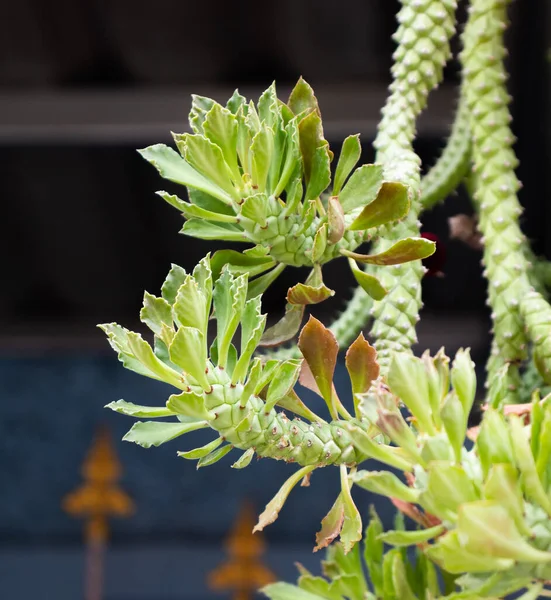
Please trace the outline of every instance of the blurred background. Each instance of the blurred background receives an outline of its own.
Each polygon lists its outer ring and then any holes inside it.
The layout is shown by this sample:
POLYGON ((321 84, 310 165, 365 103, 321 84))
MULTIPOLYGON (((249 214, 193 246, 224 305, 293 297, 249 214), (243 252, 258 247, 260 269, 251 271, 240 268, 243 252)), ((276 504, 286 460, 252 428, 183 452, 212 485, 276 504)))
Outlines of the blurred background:
MULTIPOLYGON (((280 0, 276 3, 168 0, 141 4, 127 0, 21 0, 3 3, 0 29, 0 191, 3 199, 0 301, 0 598, 75 600, 88 588, 87 600, 161 600, 237 598, 229 576, 226 592, 209 589, 209 573, 232 558, 224 539, 245 519, 247 502, 259 512, 291 472, 288 466, 262 460, 239 472, 229 469, 229 458, 196 473, 195 464, 176 458, 176 450, 190 449, 189 439, 148 450, 118 441, 133 422, 103 409, 104 404, 120 398, 139 404, 159 405, 167 396, 167 387, 124 370, 95 324, 114 321, 141 332, 137 319, 144 289, 156 294, 172 262, 190 268, 208 251, 222 247, 180 236, 181 216, 153 193, 167 185, 134 150, 156 142, 170 142, 170 131, 186 131, 191 92, 225 101, 237 86, 245 96, 256 98, 275 78, 282 99, 301 74, 314 86, 320 102, 326 134, 336 153, 347 134, 362 133, 365 162, 373 159, 371 144, 389 81, 395 13, 400 5, 392 0, 280 0), (93 486, 98 470, 127 497, 128 515, 97 524, 76 516, 84 485, 93 486)), ((551 258, 551 155, 550 66, 546 58, 551 42, 551 8, 546 0, 526 0, 511 7, 513 24, 508 34, 514 122, 523 188, 523 227, 537 252, 551 258)), ((462 193, 423 217, 423 230, 437 234, 446 250, 445 276, 424 279, 424 317, 420 326, 420 348, 445 346, 451 354, 460 346, 471 346, 474 360, 482 367, 488 352, 489 321, 478 252, 448 237, 447 217, 471 211, 462 193)), ((337 473, 330 469, 314 474, 311 487, 293 492, 278 521, 265 532, 266 553, 259 558, 258 576, 294 580, 296 559, 315 570, 321 556, 311 554, 315 531, 336 497, 337 473)), ((417 147, 426 169, 434 162, 448 133, 455 105, 458 65, 455 59, 419 123, 417 147)), ((350 294, 352 282, 335 263, 327 268, 328 285, 338 290, 337 298, 322 305, 320 316, 328 321, 350 294)), ((277 315, 296 272, 289 271, 269 290, 264 307, 277 315)), ((373 498, 358 493, 358 503, 365 512, 373 498)), ((376 505, 388 524, 391 512, 385 502, 376 505)))

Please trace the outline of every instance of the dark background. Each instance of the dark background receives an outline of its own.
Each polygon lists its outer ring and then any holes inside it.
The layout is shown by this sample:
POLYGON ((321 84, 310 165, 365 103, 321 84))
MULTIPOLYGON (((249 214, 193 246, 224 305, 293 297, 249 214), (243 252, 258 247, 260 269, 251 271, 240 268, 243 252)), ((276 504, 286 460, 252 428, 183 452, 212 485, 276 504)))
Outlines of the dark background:
MULTIPOLYGON (((301 74, 316 88, 328 138, 336 153, 346 135, 361 132, 366 162, 374 158, 370 145, 386 93, 397 2, 386 0, 280 0, 276 3, 167 0, 142 5, 126 0, 19 0, 0 7, 0 191, 2 195, 0 317, 0 596, 16 600, 44 599, 71 600, 82 596, 82 526, 61 510, 62 497, 80 483, 79 467, 99 425, 105 422, 119 441, 132 420, 102 410, 104 403, 121 398, 143 405, 160 403, 167 396, 165 387, 123 370, 94 325, 113 320, 135 328, 144 288, 155 294, 172 262, 191 268, 207 251, 221 247, 177 235, 182 223, 179 214, 153 194, 167 185, 134 149, 170 139, 170 131, 185 131, 191 92, 225 100, 235 88, 254 98, 275 79, 282 98, 301 74)), ((245 498, 261 509, 291 472, 285 465, 264 461, 241 472, 230 470, 228 459, 201 471, 175 457, 175 450, 189 448, 188 440, 149 451, 116 442, 124 473, 122 484, 137 504, 136 516, 113 524, 105 599, 162 600, 217 598, 206 587, 205 574, 223 559, 222 541, 245 498)), ((512 7, 513 24, 508 34, 514 122, 523 188, 523 227, 538 253, 551 257, 550 148, 550 66, 545 56, 551 44, 550 8, 545 0, 527 0, 512 7)), ((425 317, 420 326, 420 348, 472 346, 474 359, 482 366, 488 351, 488 318, 478 253, 448 238, 446 217, 471 210, 463 193, 423 216, 424 230, 437 233, 448 251, 444 277, 424 280, 425 317)), ((294 579, 293 561, 298 559, 314 567, 321 557, 309 553, 318 524, 336 496, 336 474, 329 470, 315 475, 311 488, 294 492, 278 521, 267 532, 269 550, 266 561, 281 578, 294 579)), ((417 147, 426 169, 433 163, 449 130, 455 102, 458 67, 455 60, 447 67, 445 81, 420 120, 417 147)), ((353 284, 336 262, 327 268, 328 283, 339 291, 338 298, 323 305, 323 318, 340 309, 353 284)), ((275 312, 282 310, 285 288, 297 275, 289 270, 268 293, 264 307, 275 312)), ((357 494, 363 509, 373 499, 357 494)), ((388 519, 388 505, 379 506, 388 519)))

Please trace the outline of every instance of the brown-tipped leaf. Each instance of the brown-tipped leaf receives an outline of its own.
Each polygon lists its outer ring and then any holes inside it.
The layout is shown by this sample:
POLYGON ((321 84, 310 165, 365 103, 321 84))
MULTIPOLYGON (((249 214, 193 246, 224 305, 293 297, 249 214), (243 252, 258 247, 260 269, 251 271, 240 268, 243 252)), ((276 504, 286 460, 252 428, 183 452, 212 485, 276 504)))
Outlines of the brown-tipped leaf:
POLYGON ((302 305, 317 304, 333 296, 335 292, 323 284, 315 287, 301 283, 299 283, 288 290, 287 299, 288 302, 293 305, 302 305))
POLYGON ((352 223, 348 229, 351 230, 364 230, 382 225, 392 221, 398 220, 407 215, 410 205, 407 186, 397 182, 384 182, 381 187, 375 199, 363 209, 359 216, 352 223))
POLYGON ((347 350, 345 359, 346 365, 351 381, 353 393, 364 393, 368 391, 373 381, 377 379, 380 369, 377 360, 377 352, 364 337, 362 332, 356 339, 347 350))
POLYGON ((266 330, 260 340, 259 345, 269 347, 276 346, 292 339, 296 334, 299 331, 304 312, 304 305, 294 305, 287 303, 285 314, 281 320, 271 327, 266 330))
POLYGON ((291 491, 300 480, 316 468, 316 465, 310 465, 305 467, 304 467, 291 476, 287 480, 282 486, 276 495, 266 506, 265 510, 259 517, 258 522, 252 532, 261 531, 268 525, 272 523, 277 519, 278 515, 291 491))
POLYGON ((307 110, 318 110, 318 102, 314 94, 312 87, 301 77, 298 81, 291 93, 287 105, 296 116, 307 110))
POLYGON ((368 264, 385 265, 395 265, 426 258, 434 253, 436 247, 434 242, 421 238, 412 237, 401 240, 386 250, 376 255, 363 255, 345 250, 341 250, 342 254, 360 262, 368 264))
POLYGON ((341 531, 343 526, 345 513, 344 508, 344 504, 341 493, 337 499, 327 515, 323 518, 320 531, 316 533, 316 545, 314 549, 314 552, 327 547, 337 538, 341 531))
POLYGON ((322 396, 328 403, 331 402, 333 374, 335 369, 338 352, 338 343, 333 333, 314 317, 310 316, 309 320, 303 328, 299 337, 298 346, 302 353, 310 369, 322 396))

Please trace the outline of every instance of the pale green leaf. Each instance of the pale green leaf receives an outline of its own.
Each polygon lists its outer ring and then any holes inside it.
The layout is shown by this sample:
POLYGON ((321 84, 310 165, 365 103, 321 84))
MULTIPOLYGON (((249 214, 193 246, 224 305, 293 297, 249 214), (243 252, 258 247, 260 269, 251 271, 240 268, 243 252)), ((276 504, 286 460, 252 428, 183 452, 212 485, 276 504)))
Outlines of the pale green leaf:
POLYGON ((170 359, 175 364, 182 368, 186 376, 189 375, 195 379, 204 390, 210 390, 210 384, 206 375, 205 371, 207 364, 207 351, 205 338, 201 331, 193 327, 185 326, 181 326, 178 330, 169 348, 170 359))
POLYGON ((156 167, 162 177, 171 181, 200 190, 224 202, 230 204, 232 200, 231 195, 218 186, 200 173, 187 162, 176 152, 171 148, 163 144, 157 144, 138 151, 146 160, 156 167))
POLYGON ((394 546, 409 546, 424 543, 436 537, 445 531, 444 526, 440 525, 426 529, 411 531, 388 531, 382 534, 378 537, 385 543, 394 546))
POLYGON ((266 185, 268 173, 270 169, 271 162, 274 149, 274 132, 270 127, 264 126, 253 137, 250 149, 252 166, 252 171, 251 175, 253 184, 262 192, 266 190, 266 185))
POLYGON ((376 277, 360 269, 355 261, 351 259, 348 259, 349 265, 356 281, 369 296, 375 300, 379 301, 383 299, 388 292, 376 277))
POLYGON ((185 391, 177 395, 175 394, 170 396, 166 404, 167 408, 174 413, 197 419, 207 420, 213 417, 205 407, 205 403, 203 395, 190 391, 185 391))
POLYGON ((265 227, 267 223, 268 199, 265 193, 259 193, 254 195, 247 197, 241 205, 240 208, 240 212, 241 216, 245 217, 255 222, 261 227, 265 227))
POLYGON ((311 168, 305 195, 306 200, 318 198, 328 187, 331 181, 330 157, 329 152, 328 145, 326 144, 315 149, 312 156, 311 168))
POLYGON ((247 467, 250 463, 255 453, 254 448, 250 448, 245 451, 237 461, 230 466, 233 468, 238 469, 242 469, 247 467))
POLYGON ((204 135, 221 149, 224 159, 232 174, 234 182, 239 182, 241 178, 237 158, 237 133, 238 127, 235 115, 229 110, 220 106, 219 104, 214 104, 212 108, 207 112, 203 126, 204 135))
POLYGON ((234 448, 229 444, 218 448, 212 451, 208 454, 199 459, 197 465, 197 469, 208 466, 212 465, 220 460, 234 448))
POLYGON ((176 454, 180 457, 190 460, 196 460, 204 457, 214 450, 219 447, 223 440, 221 437, 220 437, 203 446, 189 451, 179 452, 176 454))
POLYGON ((304 305, 294 305, 287 303, 283 318, 265 331, 260 341, 260 346, 275 346, 283 343, 293 338, 299 330, 302 320, 304 312, 304 305))
POLYGON ((236 89, 227 103, 226 107, 232 114, 237 115, 239 108, 246 104, 246 98, 240 94, 238 90, 236 89))
POLYGON ((266 404, 265 409, 268 413, 275 405, 293 389, 298 379, 302 363, 302 360, 290 359, 281 363, 277 368, 269 385, 266 398, 266 404))
POLYGON ((397 498, 406 502, 413 503, 417 503, 419 498, 420 491, 406 485, 394 474, 389 471, 365 471, 361 470, 352 476, 353 482, 360 487, 374 493, 385 496, 397 498))
POLYGON ((176 323, 180 327, 196 327, 205 337, 208 323, 207 301, 196 280, 190 275, 188 275, 179 289, 174 303, 172 309, 172 314, 176 323))
MULTIPOLYGON (((186 219, 194 218, 194 217, 218 222, 237 223, 238 219, 234 214, 230 215, 209 210, 195 204, 189 203, 182 200, 176 196, 160 190, 157 195, 180 211, 186 219)), ((223 205, 222 206, 227 207, 227 205, 223 205)))
POLYGON ((475 398, 477 385, 475 366, 470 356, 470 350, 459 349, 452 364, 451 373, 451 379, 452 385, 458 397, 462 404, 465 415, 469 415, 475 398))
POLYGON ((124 441, 133 442, 145 448, 149 448, 152 446, 158 446, 184 434, 195 430, 204 428, 208 426, 206 422, 202 421, 198 421, 187 423, 178 422, 176 423, 147 421, 135 423, 123 438, 124 441))
POLYGON ((407 186, 397 182, 383 182, 376 197, 373 201, 366 205, 358 216, 348 227, 349 230, 366 230, 374 227, 378 227, 387 223, 401 219, 407 215, 410 207, 409 194, 407 186))
POLYGON ((340 193, 339 199, 346 215, 357 208, 362 207, 372 202, 376 197, 383 183, 383 166, 378 164, 367 164, 356 169, 340 193))
POLYGON ((354 545, 362 539, 362 521, 360 513, 353 501, 350 490, 350 485, 348 479, 348 468, 344 465, 340 465, 341 481, 341 494, 344 506, 344 520, 342 529, 340 535, 340 539, 343 545, 344 552, 347 553, 352 549, 354 545))
POLYGON ((129 416, 141 418, 157 418, 171 416, 175 415, 172 411, 164 407, 150 407, 137 405, 123 400, 119 400, 110 403, 105 406, 105 408, 109 408, 115 412, 129 416))
POLYGON ((143 303, 143 306, 140 312, 140 320, 150 328, 156 335, 160 335, 163 323, 170 328, 171 328, 173 324, 172 320, 171 305, 163 298, 158 298, 145 291, 143 303))
POLYGON ((264 587, 260 591, 271 600, 325 600, 323 596, 313 594, 294 585, 282 582, 278 582, 264 587))
POLYGON ((412 237, 403 239, 397 242, 389 248, 378 254, 370 255, 363 255, 343 249, 342 254, 365 264, 386 265, 392 265, 401 264, 415 260, 420 260, 432 255, 435 251, 435 243, 424 238, 416 238, 412 237))
POLYGON ((240 228, 230 223, 217 223, 198 218, 192 218, 185 222, 181 232, 191 237, 208 240, 220 240, 242 242, 249 242, 248 238, 240 228))
POLYGON ((174 303, 177 293, 180 287, 184 282, 187 274, 184 268, 174 264, 173 263, 169 272, 161 288, 162 297, 171 305, 174 303))

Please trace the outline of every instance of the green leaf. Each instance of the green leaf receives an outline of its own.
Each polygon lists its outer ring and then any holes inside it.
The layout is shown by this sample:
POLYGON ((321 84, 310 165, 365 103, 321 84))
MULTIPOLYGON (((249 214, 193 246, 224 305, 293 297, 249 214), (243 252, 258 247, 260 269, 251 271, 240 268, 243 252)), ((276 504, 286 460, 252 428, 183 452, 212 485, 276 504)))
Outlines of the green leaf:
POLYGON ((328 235, 328 242, 331 244, 337 244, 342 238, 345 231, 345 225, 344 212, 337 196, 332 196, 328 198, 327 211, 328 235))
POLYGON ((524 518, 524 501, 522 491, 518 479, 517 470, 514 465, 508 464, 494 464, 491 468, 484 484, 483 493, 485 499, 497 501, 506 508, 513 519, 517 527, 522 534, 527 536, 531 536, 531 531, 524 518))
POLYGON ((475 399, 477 383, 476 379, 475 366, 470 357, 470 349, 465 350, 461 349, 457 352, 453 362, 451 372, 451 377, 452 385, 458 397, 462 404, 465 415, 468 417, 475 399))
POLYGON ((197 464, 197 469, 208 466, 212 465, 220 460, 233 449, 233 446, 229 444, 218 448, 214 450, 207 455, 200 458, 197 464))
POLYGON ((356 169, 340 193, 339 198, 345 214, 349 213, 358 207, 362 207, 372 202, 376 197, 383 183, 383 166, 379 164, 367 164, 356 169))
POLYGON ((446 461, 433 461, 430 465, 426 488, 419 498, 419 503, 429 512, 444 520, 456 521, 458 511, 462 505, 477 501, 479 497, 473 482, 463 468, 458 465, 453 465, 446 461))
POLYGON ((511 559, 523 562, 536 563, 551 562, 551 553, 538 550, 526 542, 516 527, 513 520, 505 508, 499 502, 484 500, 463 505, 459 509, 457 530, 465 548, 470 551, 478 553, 483 556, 511 559))
MULTIPOLYGON (((275 197, 279 197, 287 187, 292 175, 300 168, 301 160, 298 123, 295 117, 285 126, 286 137, 287 141, 286 145, 285 156, 279 179, 273 193, 275 197)), ((287 194, 287 204, 289 204, 289 194, 287 194)), ((302 185, 300 191, 300 196, 302 196, 302 185)))
POLYGON ((208 322, 210 316, 213 285, 213 280, 210 262, 210 252, 198 262, 195 267, 192 274, 206 300, 206 318, 208 322))
POLYGON ((353 394, 364 393, 370 389, 372 382, 378 378, 380 369, 377 359, 377 352, 364 337, 361 332, 356 339, 350 346, 347 351, 345 357, 345 362, 352 386, 352 390, 353 394))
POLYGON ((424 543, 443 533, 445 530, 444 526, 440 525, 427 529, 412 531, 389 531, 381 534, 379 537, 384 543, 394 546, 407 546, 424 543))
POLYGON ((503 463, 515 464, 515 461, 508 427, 502 414, 496 410, 490 408, 484 411, 479 433, 476 440, 476 447, 484 476, 486 476, 492 464, 503 463))
POLYGON ((305 195, 306 200, 318 198, 328 187, 331 181, 331 176, 329 146, 326 144, 316 148, 311 159, 311 167, 310 174, 305 195))
POLYGON ((180 287, 184 282, 187 274, 183 268, 175 264, 171 264, 171 268, 162 286, 161 291, 162 297, 171 305, 174 303, 177 293, 180 287))
POLYGON ((208 240, 220 240, 242 242, 247 242, 249 241, 246 235, 240 228, 229 223, 217 223, 198 218, 192 218, 185 222, 181 232, 191 237, 208 240))
POLYGON ((203 133, 203 123, 207 113, 215 103, 215 101, 209 98, 198 95, 192 94, 192 107, 189 116, 189 122, 192 130, 198 133, 203 133))
POLYGON ((505 558, 483 556, 475 550, 474 552, 465 548, 460 537, 458 530, 453 530, 441 537, 436 543, 429 547, 426 551, 427 556, 446 571, 450 573, 462 574, 466 572, 477 573, 500 571, 505 571, 511 568, 514 564, 514 560, 505 558))
POLYGON ((543 508, 547 514, 551 516, 551 502, 542 485, 538 475, 536 466, 529 442, 519 417, 512 414, 509 418, 509 423, 511 439, 516 464, 521 473, 522 482, 525 494, 528 498, 543 508))
POLYGON ((246 198, 240 208, 240 214, 256 223, 261 227, 266 227, 267 223, 268 199, 265 193, 259 193, 254 195, 253 195, 246 198))
POLYGON ((266 506, 264 511, 259 517, 258 522, 252 532, 261 531, 268 525, 274 522, 277 518, 279 513, 292 490, 300 480, 315 469, 317 465, 309 465, 302 468, 286 480, 276 495, 266 506))
POLYGON ((266 404, 265 408, 266 412, 270 411, 275 405, 293 389, 298 379, 302 363, 302 360, 293 359, 289 359, 278 366, 269 385, 266 398, 266 404))
POLYGON ((446 398, 441 408, 440 414, 446 433, 454 451, 455 457, 457 463, 461 463, 461 453, 464 443, 466 431, 466 416, 464 412, 462 404, 455 393, 451 392, 446 398))
POLYGON ((410 586, 407 578, 406 569, 404 564, 404 560, 401 554, 397 553, 394 556, 392 567, 392 580, 394 589, 397 597, 401 600, 417 600, 417 599, 410 586))
POLYGON ((299 283, 289 289, 287 295, 287 302, 292 305, 300 305, 304 306, 312 304, 317 304, 324 301, 330 297, 334 296, 335 292, 323 284, 316 286, 307 285, 302 283, 299 283))
POLYGON ((338 196, 348 176, 359 160, 361 155, 361 145, 359 139, 359 134, 351 135, 344 140, 335 173, 333 189, 333 195, 338 196))
POLYGON ((325 600, 323 596, 313 594, 294 585, 282 582, 278 582, 266 586, 260 590, 263 594, 272 600, 325 600))
POLYGON ((395 406, 391 410, 378 407, 377 412, 378 418, 375 424, 378 429, 404 451, 409 458, 417 462, 421 463, 425 462, 420 453, 417 444, 417 438, 399 410, 395 406))
POLYGON ((314 176, 314 166, 316 163, 316 151, 321 147, 327 144, 323 137, 323 131, 320 117, 318 112, 313 111, 303 118, 298 124, 300 149, 302 158, 305 179, 308 187, 311 178, 314 176))
POLYGON ((422 431, 432 435, 435 433, 431 408, 429 402, 428 384, 423 362, 418 358, 406 353, 395 353, 391 362, 388 373, 388 385, 391 391, 403 401, 417 421, 418 426, 422 431))
POLYGON ((312 316, 310 316, 309 320, 302 330, 298 342, 298 346, 306 361, 314 378, 322 396, 329 405, 332 401, 332 383, 338 352, 338 344, 334 334, 319 321, 312 316))
POLYGON ((327 515, 323 518, 320 531, 316 533, 316 545, 314 549, 314 552, 327 547, 338 537, 344 524, 345 512, 344 503, 341 492, 327 515))
POLYGON ((221 149, 224 159, 232 174, 234 182, 239 183, 241 178, 237 160, 237 131, 238 127, 235 115, 229 110, 220 106, 219 104, 214 104, 212 108, 207 112, 203 126, 204 135, 221 149))
POLYGON ((313 223, 317 213, 317 204, 315 200, 309 200, 304 203, 302 208, 301 217, 301 223, 299 228, 295 234, 297 236, 301 235, 307 231, 313 223))
POLYGON ((348 478, 348 469, 345 464, 340 466, 342 496, 344 507, 344 523, 340 535, 340 539, 342 543, 345 554, 349 552, 354 546, 358 542, 362 539, 362 520, 359 511, 353 501, 350 490, 350 484, 348 478))
POLYGON ((359 215, 348 228, 350 230, 365 230, 383 225, 387 223, 401 219, 407 215, 410 205, 407 186, 397 182, 383 182, 375 199, 366 206, 359 215))
POLYGON ((301 77, 293 89, 288 100, 287 105, 296 116, 306 111, 318 110, 318 102, 311 86, 301 77))
POLYGON ((378 598, 383 596, 383 579, 382 564, 384 547, 382 541, 378 538, 383 531, 383 525, 373 507, 370 508, 370 522, 365 532, 364 541, 364 559, 368 572, 370 581, 378 598))
MULTIPOLYGON (((169 194, 164 191, 158 191, 156 194, 180 211, 186 219, 194 218, 194 217, 218 222, 237 223, 239 219, 233 214, 227 214, 227 210, 221 213, 206 209, 195 204, 186 202, 174 195, 169 194)), ((227 208, 227 205, 219 203, 223 207, 227 208)))
POLYGON ((254 456, 255 452, 254 448, 251 447, 245 451, 237 461, 231 465, 232 468, 237 469, 241 469, 245 468, 249 465, 251 461, 254 456))
POLYGON ((178 456, 189 460, 194 460, 202 458, 206 456, 211 452, 220 446, 224 438, 220 437, 216 439, 203 446, 189 451, 181 452, 176 453, 178 456))
POLYGON ((149 448, 152 446, 158 446, 184 434, 195 430, 204 428, 208 426, 206 422, 200 421, 185 423, 180 422, 176 423, 145 421, 145 422, 136 422, 123 438, 123 441, 133 442, 145 448, 149 448))
POLYGON ((246 104, 246 98, 239 94, 238 90, 236 89, 228 101, 226 105, 227 108, 232 114, 237 115, 239 108, 246 104))
POLYGON ((154 166, 164 178, 179 184, 195 188, 226 203, 231 204, 232 199, 230 194, 229 194, 200 173, 181 157, 174 150, 163 144, 157 144, 138 151, 141 155, 144 158, 154 166))
POLYGON ((410 472, 413 468, 412 463, 409 459, 399 452, 401 449, 374 442, 363 430, 356 426, 348 424, 346 428, 351 437, 355 447, 368 458, 371 458, 378 461, 401 470, 410 472))
POLYGON ((252 171, 251 175, 253 184, 263 193, 266 189, 267 178, 270 167, 274 149, 274 131, 270 128, 264 125, 253 138, 250 149, 252 164, 252 171))
POLYGON ((267 315, 261 315, 261 297, 257 296, 246 303, 241 324, 241 354, 232 374, 232 382, 236 383, 244 380, 252 357, 259 344, 266 325, 267 315))
POLYGON ((208 324, 207 301, 196 280, 192 276, 188 275, 179 289, 174 303, 172 309, 172 316, 179 327, 194 327, 200 331, 205 337, 208 324))
POLYGON ((313 263, 319 263, 323 257, 325 250, 327 246, 327 232, 328 228, 327 223, 324 223, 316 232, 314 239, 312 248, 311 257, 313 263))
POLYGON ((324 422, 324 420, 319 417, 306 406, 299 397, 294 390, 290 390, 288 394, 279 400, 278 399, 277 405, 283 409, 292 412, 297 415, 312 422, 324 422))
POLYGON ((109 403, 104 408, 109 408, 117 413, 140 418, 157 418, 171 416, 175 415, 172 411, 164 407, 150 407, 137 405, 123 400, 120 400, 109 403))
POLYGON ((386 296, 388 292, 376 277, 367 273, 358 267, 357 263, 353 259, 348 259, 349 265, 356 281, 369 296, 375 300, 380 301, 386 296))
POLYGON ((163 323, 172 328, 173 324, 170 304, 163 298, 158 298, 145 291, 143 303, 143 306, 140 312, 140 320, 150 328, 156 335, 160 335, 163 323))
POLYGON ((219 366, 225 367, 226 365, 228 350, 241 318, 245 304, 247 292, 247 279, 246 274, 235 278, 226 270, 216 282, 213 295, 215 315, 217 322, 218 358, 219 366))
POLYGON ((204 390, 210 390, 211 386, 206 375, 205 371, 207 364, 207 349, 204 335, 197 328, 186 326, 182 326, 178 330, 169 348, 170 360, 184 370, 185 374, 194 378, 204 390))
POLYGON ((205 210, 213 212, 222 215, 235 216, 233 205, 229 205, 199 190, 191 188, 188 188, 189 201, 194 205, 205 210))
POLYGON ((304 305, 294 305, 287 303, 286 305, 285 314, 281 320, 264 332, 259 345, 264 346, 275 346, 283 343, 293 338, 299 330, 303 318, 304 310, 304 305))
POLYGON ((397 498, 406 502, 413 503, 417 503, 419 498, 419 490, 413 488, 406 485, 395 475, 388 471, 366 471, 362 470, 354 474, 352 477, 353 482, 360 487, 374 493, 392 498, 397 498))
POLYGON ((228 269, 232 274, 238 275, 248 273, 250 277, 257 275, 275 266, 276 262, 269 256, 255 256, 250 254, 246 254, 232 250, 220 250, 215 252, 211 260, 211 266, 214 280, 218 279, 223 268, 226 264, 228 269))
POLYGON ((185 391, 177 395, 175 394, 170 396, 166 404, 167 408, 174 413, 197 419, 207 420, 215 416, 211 415, 205 407, 205 402, 202 394, 199 394, 192 391, 185 391))
POLYGON ((372 255, 363 255, 343 249, 340 253, 362 263, 381 265, 390 265, 401 264, 415 260, 423 259, 433 254, 435 250, 435 243, 423 238, 416 238, 412 237, 403 239, 399 241, 386 250, 378 254, 372 255))

